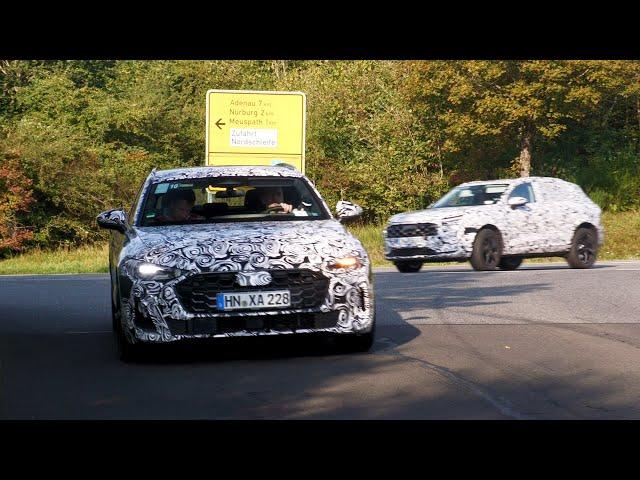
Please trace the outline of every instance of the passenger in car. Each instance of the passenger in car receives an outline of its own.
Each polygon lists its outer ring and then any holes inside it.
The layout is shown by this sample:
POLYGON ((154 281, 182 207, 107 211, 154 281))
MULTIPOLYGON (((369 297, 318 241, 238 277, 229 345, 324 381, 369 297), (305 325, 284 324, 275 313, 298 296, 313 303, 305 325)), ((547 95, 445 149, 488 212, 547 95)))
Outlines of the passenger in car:
POLYGON ((161 215, 155 218, 159 221, 179 221, 196 220, 205 219, 203 217, 192 213, 192 209, 195 203, 196 198, 193 190, 185 189, 170 190, 162 199, 163 210, 161 215))

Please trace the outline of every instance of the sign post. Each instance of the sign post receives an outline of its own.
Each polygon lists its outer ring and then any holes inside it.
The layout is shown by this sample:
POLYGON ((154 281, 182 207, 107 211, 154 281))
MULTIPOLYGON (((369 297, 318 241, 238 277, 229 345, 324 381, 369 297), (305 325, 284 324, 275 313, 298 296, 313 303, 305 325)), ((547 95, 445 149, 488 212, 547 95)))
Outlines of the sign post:
POLYGON ((305 163, 306 95, 302 92, 284 92, 229 90, 208 90, 206 96, 206 152, 205 165, 273 165, 279 163, 288 163, 304 173, 305 163))

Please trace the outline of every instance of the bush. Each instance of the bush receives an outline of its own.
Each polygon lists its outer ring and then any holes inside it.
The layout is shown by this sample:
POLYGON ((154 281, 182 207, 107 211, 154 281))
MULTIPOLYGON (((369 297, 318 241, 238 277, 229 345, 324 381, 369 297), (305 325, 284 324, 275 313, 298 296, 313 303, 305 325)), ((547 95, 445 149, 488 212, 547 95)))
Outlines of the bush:
POLYGON ((50 248, 51 247, 68 248, 94 242, 100 239, 99 232, 94 229, 87 228, 86 225, 78 221, 60 216, 52 218, 35 236, 34 239, 38 246, 50 248))
POLYGON ((3 162, 0 166, 0 258, 15 252, 19 252, 23 250, 27 242, 33 237, 33 233, 29 227, 23 225, 24 218, 34 200, 31 189, 31 181, 24 173, 15 153, 5 152, 3 156, 3 162))

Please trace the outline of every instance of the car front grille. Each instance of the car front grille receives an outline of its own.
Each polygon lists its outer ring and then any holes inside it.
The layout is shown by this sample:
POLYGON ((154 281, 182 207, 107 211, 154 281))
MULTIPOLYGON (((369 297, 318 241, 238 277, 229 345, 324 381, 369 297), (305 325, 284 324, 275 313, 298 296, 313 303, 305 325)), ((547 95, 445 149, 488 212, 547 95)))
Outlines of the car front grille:
POLYGON ((337 326, 339 311, 324 313, 308 313, 226 317, 208 318, 196 318, 188 320, 174 320, 168 322, 172 335, 210 335, 230 333, 241 331, 281 331, 286 330, 331 328, 337 326))
POLYGON ((183 335, 188 333, 188 326, 187 321, 183 320, 178 320, 169 318, 165 318, 165 322, 166 322, 172 335, 183 335))
POLYGON ((222 292, 226 293, 279 290, 288 289, 291 295, 291 306, 286 308, 295 309, 319 307, 324 300, 328 291, 329 280, 322 273, 306 269, 276 269, 267 271, 271 274, 272 282, 267 286, 241 286, 236 283, 236 272, 226 272, 204 273, 189 277, 176 285, 176 294, 186 311, 197 314, 219 313, 216 303, 216 295, 222 292))
POLYGON ((406 224, 392 225, 387 228, 387 232, 386 234, 387 238, 417 237, 419 236, 423 237, 437 235, 437 225, 432 223, 420 223, 418 224, 406 224))

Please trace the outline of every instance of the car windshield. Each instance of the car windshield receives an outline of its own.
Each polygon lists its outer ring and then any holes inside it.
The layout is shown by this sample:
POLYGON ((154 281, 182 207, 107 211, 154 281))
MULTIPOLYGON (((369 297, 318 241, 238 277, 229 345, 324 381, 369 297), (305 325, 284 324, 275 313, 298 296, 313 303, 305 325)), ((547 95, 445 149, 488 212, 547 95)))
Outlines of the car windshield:
POLYGON ((330 217, 320 200, 306 182, 299 178, 265 177, 216 177, 214 178, 200 178, 169 181, 153 184, 144 200, 144 205, 139 222, 139 226, 152 226, 220 222, 249 221, 253 222, 283 220, 326 220, 330 217))
POLYGON ((482 185, 460 186, 455 188, 448 193, 439 200, 433 204, 431 208, 439 208, 465 206, 475 206, 495 204, 499 200, 502 195, 508 188, 508 184, 480 184, 482 185))

